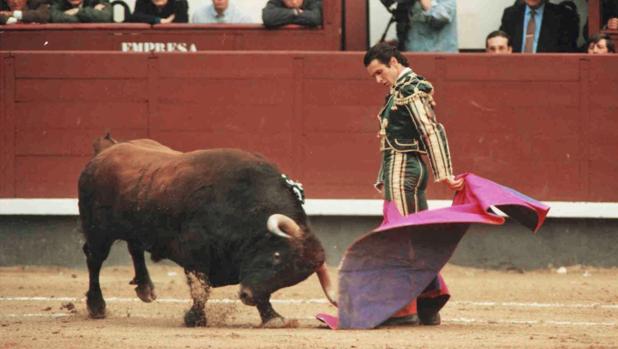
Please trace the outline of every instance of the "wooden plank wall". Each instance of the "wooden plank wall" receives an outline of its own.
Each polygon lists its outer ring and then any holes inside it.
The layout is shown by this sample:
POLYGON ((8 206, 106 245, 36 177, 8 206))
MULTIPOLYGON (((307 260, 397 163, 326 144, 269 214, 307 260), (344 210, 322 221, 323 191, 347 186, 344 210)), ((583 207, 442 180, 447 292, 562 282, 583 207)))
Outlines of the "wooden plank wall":
MULTIPOLYGON (((0 174, 0 197, 75 197, 78 173, 90 156, 92 140, 110 130, 117 139, 150 137, 179 150, 219 147, 236 147, 260 152, 279 164, 282 170, 305 184, 309 198, 378 198, 372 187, 379 163, 376 116, 386 91, 366 76, 361 53, 218 52, 191 54, 135 54, 71 52, 21 52, 2 54, 0 174)), ((437 115, 448 131, 456 172, 474 172, 544 200, 575 201, 618 201, 618 183, 613 179, 618 171, 618 117, 618 62, 612 57, 594 57, 579 55, 493 56, 468 54, 460 55, 408 55, 414 69, 434 82, 437 115)), ((430 188, 431 199, 448 198, 450 193, 440 187, 430 188)))

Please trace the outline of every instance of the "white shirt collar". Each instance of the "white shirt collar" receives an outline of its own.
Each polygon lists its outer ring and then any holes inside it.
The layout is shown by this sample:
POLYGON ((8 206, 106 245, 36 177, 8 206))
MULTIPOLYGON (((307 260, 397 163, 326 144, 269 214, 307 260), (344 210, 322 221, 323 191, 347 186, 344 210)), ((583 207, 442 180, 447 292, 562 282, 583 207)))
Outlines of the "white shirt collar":
POLYGON ((402 76, 403 76, 409 72, 411 72, 412 71, 410 67, 405 67, 400 73, 397 78, 398 81, 402 76))

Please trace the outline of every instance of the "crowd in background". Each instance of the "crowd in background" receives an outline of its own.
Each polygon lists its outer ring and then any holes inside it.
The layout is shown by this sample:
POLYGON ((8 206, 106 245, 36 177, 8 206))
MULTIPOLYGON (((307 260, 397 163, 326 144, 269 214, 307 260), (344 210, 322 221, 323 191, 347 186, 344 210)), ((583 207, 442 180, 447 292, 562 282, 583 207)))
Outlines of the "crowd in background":
MULTIPOLYGON (((98 23, 113 22, 113 5, 120 3, 127 11, 126 22, 157 24, 180 23, 212 24, 217 23, 240 24, 251 23, 250 17, 243 9, 239 0, 210 0, 195 10, 190 18, 187 0, 136 0, 134 11, 130 12, 123 0, 71 0, 0 0, 0 24, 27 23, 98 23)), ((577 46, 580 33, 580 18, 574 1, 565 0, 557 4, 544 0, 515 0, 514 4, 503 11, 500 29, 488 34, 485 45, 486 52, 499 54, 522 53, 567 52, 612 53, 616 51, 610 36, 600 33, 588 38, 588 23, 583 27, 583 35, 586 42, 583 46, 577 46)), ((457 13, 456 0, 381 0, 393 14, 393 20, 397 25, 398 46, 401 50, 417 52, 458 52, 457 13)), ((322 0, 268 0, 262 11, 263 25, 268 28, 275 28, 291 24, 318 28, 322 23, 322 0)), ((601 0, 603 29, 618 30, 618 0, 601 0)))
MULTIPOLYGON (((505 9, 502 17, 500 29, 489 33, 485 41, 486 52, 496 54, 557 52, 586 52, 590 54, 600 54, 615 53, 614 43, 609 35, 600 32, 588 38, 588 22, 581 31, 586 43, 578 48, 577 41, 579 36, 580 20, 575 4, 571 1, 567 0, 554 4, 544 0, 516 0, 514 5, 505 9)), ((601 0, 603 29, 618 30, 618 0, 601 0)))
MULTIPOLYGON (((120 0, 111 1, 107 0, 0 0, 0 24, 27 23, 109 23, 113 22, 113 5, 120 3, 124 8, 128 8, 126 4, 120 0)), ((125 18, 124 22, 146 23, 151 24, 184 23, 209 24, 216 23, 241 24, 251 23, 250 17, 242 9, 238 0, 212 0, 194 11, 189 19, 189 8, 187 0, 137 0, 133 11, 125 18)), ((321 0, 268 0, 262 11, 262 18, 264 26, 271 28, 294 24, 310 27, 316 27, 322 25, 322 7, 321 0)))
MULTIPOLYGON (((488 34, 485 42, 486 52, 498 54, 523 53, 580 52, 597 53, 614 53, 614 47, 610 36, 600 33, 588 39, 588 22, 582 30, 585 43, 582 47, 577 44, 580 34, 580 18, 576 4, 571 0, 564 0, 557 4, 544 0, 515 0, 513 5, 504 9, 499 29, 488 34)), ((396 22, 397 40, 393 44, 403 51, 424 52, 459 52, 457 25, 457 0, 380 0, 393 15, 392 22, 396 22)), ((618 0, 601 0, 601 6, 603 29, 618 31, 618 0)))

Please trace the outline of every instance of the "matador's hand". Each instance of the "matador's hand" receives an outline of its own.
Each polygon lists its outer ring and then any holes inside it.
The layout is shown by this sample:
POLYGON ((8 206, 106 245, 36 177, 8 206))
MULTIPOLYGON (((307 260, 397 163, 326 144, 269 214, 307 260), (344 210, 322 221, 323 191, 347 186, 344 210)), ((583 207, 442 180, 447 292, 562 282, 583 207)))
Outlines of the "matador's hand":
POLYGON ((464 182, 463 178, 456 179, 452 176, 451 176, 447 178, 441 181, 441 182, 445 184, 452 190, 459 191, 463 189, 464 187, 464 182))

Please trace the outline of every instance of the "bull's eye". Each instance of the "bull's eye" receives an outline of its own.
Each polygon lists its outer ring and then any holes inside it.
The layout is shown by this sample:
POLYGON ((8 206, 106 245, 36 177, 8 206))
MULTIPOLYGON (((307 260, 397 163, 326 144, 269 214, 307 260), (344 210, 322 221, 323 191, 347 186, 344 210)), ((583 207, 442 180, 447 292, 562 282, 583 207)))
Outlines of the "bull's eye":
POLYGON ((274 252, 273 257, 273 263, 276 264, 280 263, 281 261, 281 254, 278 252, 274 252))

